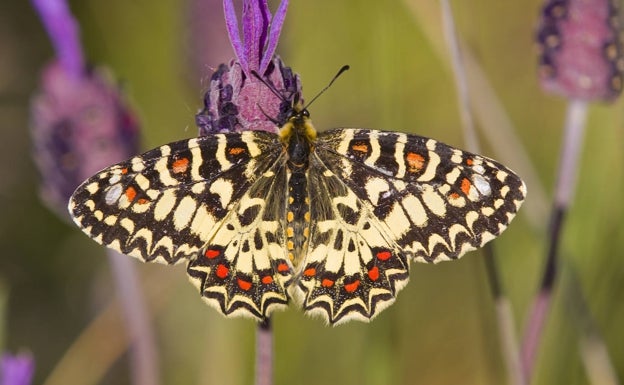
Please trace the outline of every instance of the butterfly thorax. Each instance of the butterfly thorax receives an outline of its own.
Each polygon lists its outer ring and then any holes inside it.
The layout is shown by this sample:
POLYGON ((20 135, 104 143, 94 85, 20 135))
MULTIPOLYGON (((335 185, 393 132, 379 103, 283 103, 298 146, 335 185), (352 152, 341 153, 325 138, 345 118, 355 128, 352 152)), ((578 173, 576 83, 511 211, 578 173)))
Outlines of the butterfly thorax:
POLYGON ((316 131, 310 121, 307 110, 296 111, 280 131, 280 135, 287 154, 288 180, 287 223, 287 245, 290 259, 294 266, 298 267, 306 248, 309 235, 310 214, 309 197, 307 182, 307 177, 310 155, 313 150, 314 142, 316 138, 316 131))

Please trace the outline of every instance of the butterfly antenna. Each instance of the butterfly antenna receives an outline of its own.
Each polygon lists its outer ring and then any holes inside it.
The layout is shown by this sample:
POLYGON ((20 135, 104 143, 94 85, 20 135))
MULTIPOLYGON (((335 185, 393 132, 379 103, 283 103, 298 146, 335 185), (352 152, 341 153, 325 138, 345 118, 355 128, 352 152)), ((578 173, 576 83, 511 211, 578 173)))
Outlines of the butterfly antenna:
POLYGON ((305 110, 320 96, 334 83, 341 74, 350 69, 350 65, 345 65, 340 68, 340 69, 332 79, 327 86, 324 87, 311 101, 307 103, 303 109, 304 110, 305 110))
POLYGON ((269 83, 264 79, 255 71, 251 71, 251 74, 261 82, 273 93, 282 101, 284 102, 288 102, 284 96, 277 90, 273 84, 269 83))
POLYGON ((258 107, 262 113, 267 119, 279 127, 280 123, 278 120, 271 117, 266 113, 260 104, 257 104, 258 107))

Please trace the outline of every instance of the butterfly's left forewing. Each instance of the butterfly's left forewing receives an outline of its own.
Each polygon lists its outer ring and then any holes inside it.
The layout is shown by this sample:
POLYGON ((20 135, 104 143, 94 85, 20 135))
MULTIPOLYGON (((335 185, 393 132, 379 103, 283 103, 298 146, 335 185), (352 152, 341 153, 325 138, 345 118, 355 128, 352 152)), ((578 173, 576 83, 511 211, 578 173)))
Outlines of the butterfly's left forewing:
POLYGON ((332 172, 336 174, 373 213, 387 233, 405 253, 415 260, 422 262, 437 262, 461 257, 465 252, 480 247, 502 233, 514 217, 525 198, 526 188, 523 181, 512 171, 494 160, 457 149, 431 139, 409 134, 359 129, 337 129, 320 134, 316 150, 332 172))

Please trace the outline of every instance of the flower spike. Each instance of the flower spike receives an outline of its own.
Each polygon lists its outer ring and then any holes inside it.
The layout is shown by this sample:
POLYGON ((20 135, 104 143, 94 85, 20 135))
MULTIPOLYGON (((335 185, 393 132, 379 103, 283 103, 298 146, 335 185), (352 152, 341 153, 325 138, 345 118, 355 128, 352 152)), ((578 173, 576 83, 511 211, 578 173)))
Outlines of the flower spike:
POLYGON ((301 99, 301 85, 298 76, 274 54, 285 17, 288 4, 287 0, 281 2, 274 16, 272 16, 266 0, 243 0, 242 23, 243 36, 241 37, 233 0, 223 0, 226 27, 237 58, 228 63, 220 65, 213 75, 209 87, 204 96, 204 108, 195 116, 200 135, 249 130, 277 131, 290 115, 296 94, 301 99))
POLYGON ((274 54, 285 17, 288 4, 288 0, 282 0, 273 18, 266 0, 244 0, 242 21, 243 37, 241 38, 233 0, 224 0, 223 4, 227 29, 231 42, 239 63, 247 76, 251 76, 251 71, 255 71, 263 75, 267 69, 274 54))

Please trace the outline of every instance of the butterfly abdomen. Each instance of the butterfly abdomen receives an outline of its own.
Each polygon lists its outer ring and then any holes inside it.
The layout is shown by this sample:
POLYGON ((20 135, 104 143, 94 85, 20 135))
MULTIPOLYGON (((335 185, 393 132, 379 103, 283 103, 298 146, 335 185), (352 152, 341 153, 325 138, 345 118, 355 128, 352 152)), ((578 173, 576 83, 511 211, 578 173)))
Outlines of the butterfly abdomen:
POLYGON ((288 183, 287 226, 287 245, 289 253, 289 257, 296 269, 304 253, 309 233, 310 214, 308 188, 307 183, 307 172, 309 165, 309 158, 312 145, 310 140, 306 135, 302 135, 301 127, 297 125, 294 133, 290 136, 287 147, 289 176, 288 183))
POLYGON ((309 234, 309 222, 310 216, 306 174, 300 171, 294 171, 289 178, 289 193, 287 209, 287 245, 289 253, 289 257, 296 268, 302 257, 309 234))

